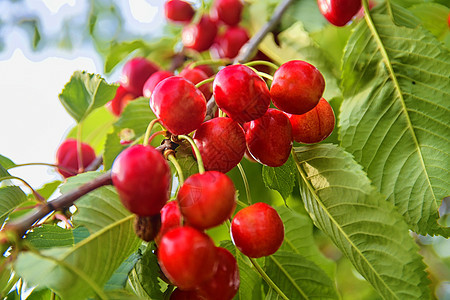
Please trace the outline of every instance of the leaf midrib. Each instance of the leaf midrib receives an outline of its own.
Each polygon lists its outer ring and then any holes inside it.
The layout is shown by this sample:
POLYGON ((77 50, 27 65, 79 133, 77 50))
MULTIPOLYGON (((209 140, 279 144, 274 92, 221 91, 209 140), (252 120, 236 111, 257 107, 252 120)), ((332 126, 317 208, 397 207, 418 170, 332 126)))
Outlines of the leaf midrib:
POLYGON ((293 285, 296 289, 304 298, 305 299, 309 299, 309 298, 297 284, 293 278, 290 275, 274 257, 275 256, 271 255, 269 257, 279 268, 293 285))

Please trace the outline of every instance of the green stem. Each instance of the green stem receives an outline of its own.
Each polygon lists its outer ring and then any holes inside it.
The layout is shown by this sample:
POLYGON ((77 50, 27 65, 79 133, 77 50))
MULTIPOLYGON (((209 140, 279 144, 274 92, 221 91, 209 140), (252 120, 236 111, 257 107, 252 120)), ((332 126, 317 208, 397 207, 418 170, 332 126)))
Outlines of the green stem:
POLYGON ((187 140, 191 145, 193 149, 196 156, 197 161, 198 165, 199 173, 202 174, 206 171, 205 170, 202 158, 199 150, 193 139, 189 136, 185 135, 179 135, 178 138, 187 140))
POLYGON ((260 65, 264 65, 274 69, 275 70, 276 70, 280 67, 279 66, 271 62, 267 61, 259 60, 255 60, 257 61, 253 61, 245 63, 243 64, 250 67, 251 66, 260 65))
POLYGON ((244 208, 249 206, 245 203, 237 199, 236 202, 237 204, 244 208))
POLYGON ((196 88, 198 88, 205 84, 209 83, 210 82, 214 81, 215 77, 216 76, 212 76, 212 77, 206 79, 196 84, 195 85, 196 88))
POLYGON ((179 182, 179 186, 182 186, 184 182, 184 178, 183 174, 182 169, 178 162, 173 154, 169 154, 167 158, 173 164, 177 171, 178 175, 179 182))
POLYGON ((148 145, 151 132, 154 126, 159 121, 158 117, 157 119, 152 120, 149 124, 146 130, 144 138, 143 145, 146 146, 148 145))
POLYGON ((62 170, 71 174, 76 175, 77 173, 72 170, 65 167, 53 164, 47 163, 26 163, 22 164, 17 164, 10 167, 5 170, 7 170, 12 169, 17 167, 28 166, 40 166, 38 165, 54 167, 62 170))
POLYGON ((2 176, 4 177, 0 177, 0 181, 6 180, 10 180, 13 179, 21 181, 23 183, 31 190, 37 201, 41 202, 45 202, 45 198, 42 196, 36 191, 32 188, 30 184, 29 184, 23 179, 19 177, 13 176, 2 176))
POLYGON ((260 76, 268 79, 272 81, 273 81, 273 76, 270 75, 266 73, 257 71, 256 73, 260 76))
POLYGON ((286 300, 290 300, 270 278, 264 271, 258 263, 256 262, 254 258, 250 258, 249 256, 249 259, 257 271, 270 287, 277 292, 278 295, 280 295, 280 297, 286 300))
POLYGON ((250 190, 250 189, 246 175, 244 170, 241 164, 239 162, 237 166, 239 170, 244 183, 245 189, 246 191, 247 201, 250 206, 252 203, 251 195, 250 190))

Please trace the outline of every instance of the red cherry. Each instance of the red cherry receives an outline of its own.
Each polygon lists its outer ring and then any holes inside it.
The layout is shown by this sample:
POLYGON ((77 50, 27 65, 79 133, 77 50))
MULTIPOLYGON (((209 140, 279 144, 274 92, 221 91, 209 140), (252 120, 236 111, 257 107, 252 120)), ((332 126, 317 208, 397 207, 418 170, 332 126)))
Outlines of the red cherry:
POLYGON ((224 300, 232 300, 239 288, 240 282, 238 265, 233 255, 227 250, 220 247, 216 247, 217 253, 218 267, 216 272, 212 278, 208 281, 199 286, 198 293, 202 295, 207 299, 224 300))
MULTIPOLYGON (((214 76, 216 72, 215 71, 211 66, 207 65, 197 65, 199 66, 195 66, 194 69, 198 69, 202 71, 209 77, 214 76)), ((188 65, 185 67, 187 68, 190 66, 188 65)))
POLYGON ((158 71, 154 73, 146 80, 146 81, 143 87, 143 96, 149 98, 150 98, 153 91, 157 84, 163 80, 174 75, 172 72, 166 71, 158 71))
POLYGON ((317 0, 319 9, 322 15, 332 24, 336 26, 344 26, 357 14, 360 9, 362 4, 361 0, 317 0))
POLYGON ((124 88, 137 96, 142 96, 143 88, 144 84, 149 77, 159 69, 154 63, 142 57, 136 57, 126 62, 123 68, 121 77, 120 81, 124 88))
POLYGON ((178 205, 177 201, 170 201, 164 205, 160 212, 161 216, 161 227, 158 234, 155 239, 156 244, 158 245, 161 239, 164 234, 173 229, 182 226, 182 219, 180 211, 178 205))
POLYGON ((217 25, 208 15, 203 15, 198 24, 191 24, 185 27, 182 32, 182 42, 185 47, 201 52, 209 49, 213 43, 215 39, 217 32, 217 25))
POLYGON ((219 20, 226 24, 226 25, 233 26, 237 25, 241 20, 241 16, 243 8, 243 3, 239 0, 215 0, 211 9, 211 15, 215 20, 219 20))
POLYGON ((172 293, 170 297, 170 300, 208 300, 201 296, 197 290, 184 291, 177 288, 172 293))
POLYGON ((450 29, 450 14, 449 12, 448 21, 448 25, 450 29))
POLYGON ((292 133, 291 124, 288 117, 281 111, 274 109, 269 109, 264 116, 260 118, 245 124, 244 126, 247 145, 249 151, 252 156, 261 163, 273 167, 277 167, 283 165, 289 157, 292 146, 292 133))
POLYGON ((284 226, 282 221, 276 210, 267 204, 259 202, 240 210, 233 219, 231 225, 231 236, 234 244, 241 252, 249 257, 256 258, 270 255, 276 252, 280 247, 284 239, 284 226))
POLYGON ((177 196, 177 200, 179 204, 181 213, 184 217, 185 223, 198 229, 208 229, 219 225, 231 217, 236 205, 234 184, 228 176, 218 171, 209 171, 202 174, 196 174, 189 177, 184 183, 180 189, 177 196))
POLYGON ((319 70, 312 65, 306 62, 298 60, 293 60, 282 65, 275 72, 270 91, 273 103, 276 107, 285 112, 293 114, 302 114, 310 110, 316 106, 323 94, 325 86, 325 81, 319 70))
MULTIPOLYGON (((56 170, 65 178, 73 176, 78 173, 79 167, 77 145, 77 140, 70 138, 64 141, 59 147, 56 154, 56 164, 60 166, 68 169, 73 171, 73 173, 58 169, 56 170)), ((81 151, 82 163, 81 165, 83 169, 90 165, 96 157, 94 149, 88 144, 81 142, 81 151)))
POLYGON ((172 133, 176 135, 187 134, 196 129, 201 125, 206 115, 206 101, 201 91, 194 86, 190 81, 178 76, 172 76, 161 81, 155 88, 150 99, 150 106, 163 125, 172 133))
POLYGON ((217 269, 217 252, 213 242, 209 236, 202 232, 188 226, 184 226, 172 230, 168 232, 162 237, 158 250, 158 260, 162 270, 169 280, 175 285, 184 290, 190 290, 194 289, 204 282, 212 278, 217 269))
MULTIPOLYGON (((205 72, 200 69, 196 68, 185 68, 180 72, 179 76, 180 76, 192 82, 194 85, 204 80, 209 78, 209 77, 205 72)), ((204 95, 206 100, 210 99, 212 95, 212 83, 207 83, 199 87, 199 89, 203 94, 204 95)))
POLYGON ((249 39, 248 35, 247 30, 241 27, 229 27, 224 34, 218 37, 215 42, 212 46, 210 51, 214 57, 221 58, 228 58, 233 59, 238 55, 241 48, 249 39))
POLYGON ((167 0, 164 5, 164 9, 167 20, 174 22, 189 23, 192 19, 195 14, 195 10, 193 8, 190 3, 180 0, 167 0))
POLYGON ((232 65, 224 68, 217 73, 213 85, 213 92, 217 105, 232 119, 240 123, 247 122, 261 117, 268 109, 270 102, 270 94, 266 82, 247 66, 241 65, 232 65))
POLYGON ((140 145, 136 145, 122 151, 116 158, 112 166, 112 181, 117 191, 124 206, 131 212, 140 216, 149 216, 158 214, 167 201, 169 193, 169 185, 171 176, 170 169, 165 159, 158 151, 151 147, 147 147, 140 145))
POLYGON ((292 133, 293 139, 297 142, 307 144, 317 143, 328 137, 333 131, 335 124, 335 118, 333 110, 329 103, 323 98, 322 98, 314 109, 302 115, 294 115, 288 114, 288 116, 292 126, 292 133))
POLYGON ((121 85, 119 85, 118 89, 117 89, 115 97, 109 102, 108 101, 107 107, 114 115, 119 116, 120 116, 123 110, 130 100, 131 101, 138 97, 137 96, 129 92, 121 85))
POLYGON ((222 117, 220 118, 215 118, 205 122, 197 129, 193 137, 202 157, 205 169, 213 171, 213 170, 225 173, 229 171, 237 165, 241 161, 246 149, 246 145, 244 132, 240 125, 231 119, 222 117))

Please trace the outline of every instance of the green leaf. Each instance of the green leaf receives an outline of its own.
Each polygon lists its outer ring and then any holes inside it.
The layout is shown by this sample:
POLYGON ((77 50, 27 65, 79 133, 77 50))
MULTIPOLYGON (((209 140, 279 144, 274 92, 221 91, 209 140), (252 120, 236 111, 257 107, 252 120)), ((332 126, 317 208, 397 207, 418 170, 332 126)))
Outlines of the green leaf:
POLYGON ((359 24, 349 41, 344 58, 342 83, 345 99, 341 107, 340 124, 341 145, 352 154, 364 168, 376 187, 393 203, 412 229, 421 234, 440 234, 446 237, 450 236, 450 229, 441 227, 437 222, 439 218, 438 209, 444 197, 450 195, 450 163, 448 147, 450 136, 450 125, 448 121, 450 110, 448 98, 450 94, 450 52, 426 30, 416 25, 419 21, 407 11, 393 4, 380 5, 372 14, 374 25, 369 27, 364 23, 359 24))
POLYGON ((321 268, 330 278, 334 278, 336 271, 336 263, 324 256, 318 248, 315 242, 313 234, 313 225, 310 218, 304 215, 295 212, 288 208, 280 206, 275 208, 283 221, 285 232, 284 242, 280 248, 280 250, 287 251, 301 255, 306 259, 311 261, 321 268))
POLYGON ((139 249, 130 255, 119 267, 114 273, 109 280, 105 285, 104 289, 107 291, 119 290, 125 288, 127 279, 130 272, 134 267, 138 260, 142 258, 142 255, 139 249))
POLYGON ((0 188, 0 224, 4 224, 3 223, 11 212, 21 204, 27 200, 27 198, 25 194, 19 187, 15 186, 6 186, 0 188))
POLYGON ((278 191, 285 201, 292 193, 293 189, 295 185, 296 173, 296 168, 293 160, 290 156, 288 160, 283 166, 277 167, 273 167, 263 166, 262 171, 262 175, 265 185, 269 188, 278 191))
POLYGON ((279 250, 273 255, 266 257, 266 273, 289 299, 339 299, 339 298, 334 286, 334 282, 328 277, 326 273, 315 264, 298 254, 279 250))
POLYGON ((56 180, 45 184, 40 188, 36 190, 38 193, 46 199, 48 199, 56 190, 62 182, 60 180, 56 180))
POLYGON ((420 3, 422 4, 415 5, 409 8, 410 11, 418 18, 419 18, 423 26, 427 29, 440 40, 444 40, 446 36, 450 35, 450 32, 447 21, 449 15, 450 9, 443 5, 436 3, 420 3))
POLYGON ((132 52, 137 49, 145 47, 145 43, 140 40, 136 40, 131 42, 123 42, 119 44, 116 44, 111 47, 111 50, 106 57, 104 69, 104 73, 109 73, 113 70, 115 66, 126 58, 132 52))
POLYGON ((58 247, 70 246, 74 245, 74 240, 72 230, 62 228, 58 226, 54 225, 50 225, 44 224, 44 225, 34 228, 29 232, 24 240, 29 242, 31 246, 37 249, 45 249, 49 248, 58 247))
MULTIPOLYGON (((3 168, 7 170, 16 165, 12 160, 0 154, 0 165, 4 167, 3 168)), ((1 176, 5 176, 4 174, 0 174, 1 176)))
POLYGON ((299 174, 300 193, 306 208, 316 226, 329 236, 336 245, 351 262, 362 276, 368 280, 382 297, 388 299, 430 299, 427 276, 421 256, 417 253, 418 249, 410 235, 406 224, 390 203, 386 201, 374 188, 360 166, 352 159, 351 155, 335 145, 327 144, 295 148, 295 158, 299 174))
POLYGON ((93 110, 104 105, 115 96, 117 85, 110 85, 99 75, 79 71, 75 71, 70 80, 65 86, 59 97, 62 104, 69 114, 79 123, 85 119, 93 110))
POLYGON ((36 289, 32 291, 32 293, 25 299, 30 300, 46 300, 51 299, 52 291, 49 289, 40 289, 38 290, 36 289))
POLYGON ((76 244, 80 242, 86 238, 89 237, 90 233, 88 229, 86 227, 82 226, 79 226, 73 229, 73 231, 74 243, 76 244))

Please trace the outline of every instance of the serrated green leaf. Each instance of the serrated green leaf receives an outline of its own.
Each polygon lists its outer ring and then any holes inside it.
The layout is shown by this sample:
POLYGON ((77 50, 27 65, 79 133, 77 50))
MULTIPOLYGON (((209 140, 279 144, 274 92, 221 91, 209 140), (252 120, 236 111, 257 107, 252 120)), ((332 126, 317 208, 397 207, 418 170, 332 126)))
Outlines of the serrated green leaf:
POLYGON ((372 13, 373 25, 369 27, 366 23, 359 24, 349 41, 344 58, 344 68, 342 78, 342 83, 345 99, 341 107, 340 124, 341 145, 352 154, 363 167, 374 184, 396 207, 413 230, 421 234, 450 236, 450 229, 441 227, 437 222, 439 218, 438 209, 444 197, 450 195, 450 163, 448 145, 450 140, 449 105, 450 52, 426 30, 417 25, 419 21, 406 10, 394 4, 385 4, 380 6, 372 13))
POLYGON ((21 204, 27 200, 27 198, 25 194, 19 187, 15 186, 6 186, 0 188, 0 224, 4 224, 3 223, 11 212, 21 204))
POLYGON ((134 267, 138 260, 142 258, 142 255, 139 249, 130 255, 119 267, 114 273, 105 285, 104 288, 105 291, 111 291, 123 289, 125 288, 129 273, 134 267))
POLYGON ((367 279, 384 299, 430 299, 427 276, 421 256, 417 253, 418 248, 409 234, 406 224, 390 203, 386 201, 374 188, 360 166, 353 159, 349 154, 339 147, 329 144, 318 145, 295 148, 295 158, 299 174, 300 192, 306 208, 316 226, 329 236, 336 245, 347 257, 362 276, 367 279))
POLYGON ((89 237, 90 233, 88 229, 86 227, 82 226, 79 226, 73 229, 73 231, 74 243, 76 244, 80 242, 86 238, 89 237))
POLYGON ((118 86, 109 84, 99 75, 79 71, 75 71, 70 80, 64 87, 63 91, 59 94, 59 98, 62 104, 69 114, 79 123, 85 119, 93 110, 106 104, 109 100, 113 99, 118 86))
POLYGON ((279 167, 273 167, 263 166, 262 171, 262 177, 265 184, 268 188, 278 191, 285 201, 292 193, 293 189, 295 185, 296 173, 296 169, 295 164, 291 156, 285 164, 279 167))
POLYGON ((73 234, 71 229, 65 229, 55 225, 50 225, 44 224, 44 225, 34 228, 29 232, 27 234, 25 240, 33 247, 37 249, 46 249, 56 247, 61 247, 70 246, 74 245, 74 241, 73 234))
POLYGON ((104 72, 108 74, 113 70, 115 66, 126 58, 132 52, 139 48, 146 46, 144 42, 140 40, 136 40, 131 42, 123 42, 119 44, 112 45, 111 49, 107 56, 105 61, 104 72))
POLYGON ((299 214, 288 208, 280 206, 281 207, 275 207, 280 216, 283 221, 285 232, 284 242, 280 248, 280 250, 287 251, 301 255, 306 259, 310 260, 323 270, 327 274, 329 278, 335 278, 336 268, 336 263, 324 256, 318 248, 315 242, 313 234, 313 227, 311 219, 305 215, 299 214))
POLYGON ((45 184, 40 188, 36 190, 40 195, 46 199, 48 199, 56 190, 62 182, 60 180, 56 180, 45 184))
POLYGON ((315 264, 298 254, 279 250, 273 255, 266 257, 266 273, 289 299, 339 299, 339 298, 334 286, 334 282, 328 277, 326 273, 315 264))

